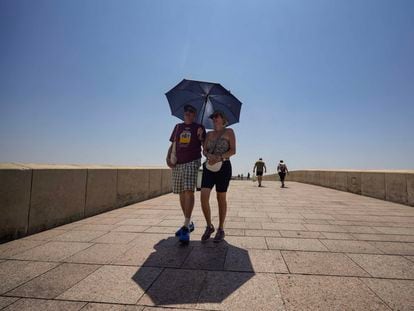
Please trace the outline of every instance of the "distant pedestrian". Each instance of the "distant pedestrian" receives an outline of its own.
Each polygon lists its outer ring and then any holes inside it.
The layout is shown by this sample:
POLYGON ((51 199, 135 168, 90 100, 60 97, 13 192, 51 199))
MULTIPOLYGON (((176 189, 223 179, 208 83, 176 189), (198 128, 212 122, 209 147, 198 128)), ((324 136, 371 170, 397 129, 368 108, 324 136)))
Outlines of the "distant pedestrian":
POLYGON ((250 173, 248 173, 247 176, 247 180, 251 179, 250 178, 250 173))
POLYGON ((287 174, 289 173, 286 165, 283 160, 280 160, 278 167, 277 166, 277 171, 279 175, 281 183, 281 188, 283 188, 285 187, 285 183, 284 183, 286 175, 287 174))
POLYGON ((256 162, 253 169, 253 172, 254 174, 256 170, 256 174, 258 181, 259 184, 258 187, 262 187, 262 177, 264 172, 267 172, 267 169, 265 163, 262 158, 259 158, 258 162, 257 160, 256 162))

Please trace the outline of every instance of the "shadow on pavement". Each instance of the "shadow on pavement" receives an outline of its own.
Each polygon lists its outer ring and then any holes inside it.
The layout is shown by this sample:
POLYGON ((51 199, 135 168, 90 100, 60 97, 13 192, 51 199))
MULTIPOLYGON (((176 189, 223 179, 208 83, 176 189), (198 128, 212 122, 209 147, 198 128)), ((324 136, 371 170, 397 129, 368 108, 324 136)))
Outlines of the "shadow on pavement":
POLYGON ((148 257, 132 278, 146 293, 140 300, 138 304, 155 305, 176 305, 203 303, 220 303, 238 289, 255 275, 249 255, 247 250, 235 246, 224 241, 218 244, 214 244, 211 240, 205 243, 198 241, 191 241, 189 246, 181 246, 176 238, 171 237, 160 241, 154 246, 154 250, 148 257), (150 284, 148 278, 148 267, 161 268, 158 277, 150 284))

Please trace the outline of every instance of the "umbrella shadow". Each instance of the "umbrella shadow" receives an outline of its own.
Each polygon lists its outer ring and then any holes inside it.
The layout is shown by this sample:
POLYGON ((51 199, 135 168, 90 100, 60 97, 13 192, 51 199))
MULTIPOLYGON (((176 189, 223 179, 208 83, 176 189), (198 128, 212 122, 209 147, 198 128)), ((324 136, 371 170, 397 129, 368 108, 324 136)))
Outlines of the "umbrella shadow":
POLYGON ((211 241, 204 243, 197 241, 192 241, 189 246, 182 247, 175 238, 171 237, 160 241, 154 246, 154 250, 148 257, 132 278, 145 293, 137 303, 146 305, 167 306, 191 306, 195 307, 197 303, 220 303, 235 292, 255 275, 248 251, 230 244, 226 241, 216 244, 211 241), (157 276, 150 282, 148 278, 148 269, 159 269, 157 276))

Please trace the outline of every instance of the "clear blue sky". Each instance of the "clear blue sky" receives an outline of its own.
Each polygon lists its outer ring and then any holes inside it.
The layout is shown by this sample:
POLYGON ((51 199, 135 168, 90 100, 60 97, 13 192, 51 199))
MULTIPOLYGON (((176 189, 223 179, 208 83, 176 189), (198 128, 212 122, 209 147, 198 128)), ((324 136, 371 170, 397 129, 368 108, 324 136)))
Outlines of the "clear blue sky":
POLYGON ((241 122, 234 126, 238 143, 237 154, 233 160, 234 173, 246 173, 260 155, 273 171, 279 159, 285 159, 290 169, 311 168, 375 168, 393 169, 414 168, 414 0, 240 1, 173 1, 35 0, 0 0, 0 162, 80 163, 138 165, 163 165, 171 129, 177 120, 171 116, 164 93, 184 78, 220 82, 243 102, 241 122))

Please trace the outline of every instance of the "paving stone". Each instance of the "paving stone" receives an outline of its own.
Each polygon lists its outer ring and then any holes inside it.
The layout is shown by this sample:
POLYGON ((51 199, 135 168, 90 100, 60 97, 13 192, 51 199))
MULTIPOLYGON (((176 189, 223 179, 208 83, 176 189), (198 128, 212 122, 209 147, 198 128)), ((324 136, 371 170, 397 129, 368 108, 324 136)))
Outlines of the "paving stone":
POLYGON ((203 286, 208 271, 176 269, 165 269, 145 294, 138 302, 139 305, 155 306, 181 307, 194 309, 203 286))
POLYGON ((150 228, 150 226, 132 225, 121 225, 123 226, 119 226, 111 231, 115 232, 143 232, 149 228, 150 228))
POLYGON ((61 261, 70 256, 74 254, 91 246, 91 243, 71 242, 56 242, 52 241, 30 249, 26 251, 13 256, 11 257, 15 259, 28 260, 51 261, 61 261))
POLYGON ((66 230, 62 230, 59 226, 59 229, 52 229, 41 232, 27 236, 20 240, 33 241, 49 241, 58 236, 66 232, 66 230))
POLYGON ((220 247, 216 248, 208 247, 194 247, 188 257, 183 264, 182 267, 186 269, 192 269, 215 270, 223 270, 227 251, 228 248, 220 247))
POLYGON ((374 277, 387 278, 414 279, 414 263, 405 258, 401 256, 384 255, 362 254, 348 254, 348 256, 366 271, 374 277))
POLYGON ((300 274, 314 274, 327 275, 350 276, 369 276, 368 274, 344 254, 321 252, 311 252, 289 251, 282 251, 282 254, 291 273, 300 274))
POLYGON ((345 226, 329 225, 311 224, 305 224, 306 229, 311 231, 328 232, 349 232, 343 227, 345 226))
POLYGON ((96 244, 86 249, 79 252, 72 256, 65 259, 66 262, 78 263, 93 264, 107 264, 124 253, 129 249, 133 247, 133 245, 127 244, 96 244))
POLYGON ((162 269, 157 268, 122 266, 104 266, 99 269, 56 298, 66 300, 71 300, 116 303, 131 304, 135 304, 145 291, 158 276, 162 269))
POLYGON ((380 254, 383 252, 369 243, 364 241, 342 240, 332 240, 326 239, 320 241, 332 252, 338 252, 361 253, 369 253, 380 254))
POLYGON ((230 237, 226 237, 226 241, 231 245, 237 247, 248 249, 267 249, 267 245, 264 237, 247 237, 249 236, 244 237, 232 236, 228 236, 230 237))
POLYGON ((198 300, 197 308, 212 310, 284 310, 284 306, 278 286, 275 274, 260 274, 237 272, 225 272, 209 271, 207 275, 203 289, 198 300))
POLYGON ((77 230, 73 230, 71 231, 67 231, 57 236, 52 238, 51 240, 56 241, 64 241, 83 242, 88 242, 93 240, 105 234, 105 231, 93 231, 81 230, 83 231, 77 230))
POLYGON ((70 311, 81 310, 86 303, 84 302, 60 301, 53 300, 35 299, 24 298, 19 300, 5 309, 3 310, 10 311, 19 311, 23 310, 40 311, 52 311, 59 310, 70 311))
POLYGON ((5 258, 3 259, 11 258, 12 256, 45 243, 44 241, 36 241, 32 240, 18 239, 20 240, 15 240, 7 243, 1 244, 0 245, 0 258, 5 258))
POLYGON ((178 246, 176 247, 166 247, 146 248, 133 247, 126 252, 116 258, 112 262, 113 264, 126 265, 140 266, 163 267, 173 267, 178 268, 182 266, 185 260, 188 256, 192 250, 192 247, 182 247, 178 246))
POLYGON ((386 241, 407 242, 414 242, 414 234, 413 236, 407 235, 399 235, 379 234, 359 234, 353 233, 352 236, 359 240, 376 241, 386 241))
POLYGON ((389 242, 370 242, 370 244, 374 245, 374 246, 383 251, 383 253, 387 254, 400 255, 414 255, 414 243, 409 243, 389 242))
POLYGON ((10 305, 15 302, 18 298, 8 297, 0 297, 0 309, 2 309, 10 305))
POLYGON ((344 277, 324 276, 290 275, 278 275, 277 277, 281 293, 287 310, 367 310, 390 310, 370 289, 357 278, 344 277))
POLYGON ((313 238, 313 239, 317 238, 321 238, 325 237, 321 234, 323 233, 312 231, 280 231, 282 237, 287 237, 306 238, 313 238))
POLYGON ((92 224, 85 224, 76 227, 76 230, 96 231, 104 231, 108 232, 117 228, 120 225, 110 225, 92 224))
POLYGON ((365 278, 360 279, 369 287, 385 302, 394 310, 408 311, 414 309, 414 281, 404 280, 392 280, 380 279, 365 278))
POLYGON ((310 239, 288 238, 278 238, 266 237, 267 244, 269 249, 290 250, 318 251, 326 251, 328 250, 319 240, 315 239, 310 239))
POLYGON ((276 250, 257 250, 251 249, 247 251, 243 249, 232 247, 230 247, 227 252, 224 267, 225 270, 233 271, 254 272, 269 272, 288 273, 286 265, 281 255, 280 251, 276 250))
POLYGON ((121 244, 125 244, 130 242, 139 236, 139 234, 138 233, 130 232, 110 232, 92 241, 98 243, 121 244))
POLYGON ((320 238, 332 239, 343 240, 355 240, 355 238, 351 235, 347 233, 333 232, 322 232, 321 235, 324 235, 320 238))
POLYGON ((281 236, 278 230, 260 230, 258 229, 254 230, 250 229, 246 229, 245 231, 245 235, 248 236, 259 236, 263 237, 268 236, 279 237, 281 236))
POLYGON ((51 299, 56 297, 86 277, 101 266, 95 265, 69 264, 63 264, 59 266, 13 290, 7 293, 8 295, 22 297, 42 298, 51 299))
POLYGON ((0 263, 0 294, 3 294, 22 284, 43 273, 57 266, 57 263, 43 262, 37 262, 21 261, 9 260, 0 263))
POLYGON ((297 224, 279 223, 274 222, 272 223, 263 223, 262 225, 263 229, 274 230, 298 230, 296 231, 306 230, 306 228, 301 224, 297 224))
MULTIPOLYGON (((89 303, 84 307, 83 307, 82 311, 140 311, 145 309, 145 307, 143 306, 123 305, 121 304, 112 304, 104 303, 106 304, 100 303, 89 303)), ((169 311, 171 310, 166 310, 169 311)))

